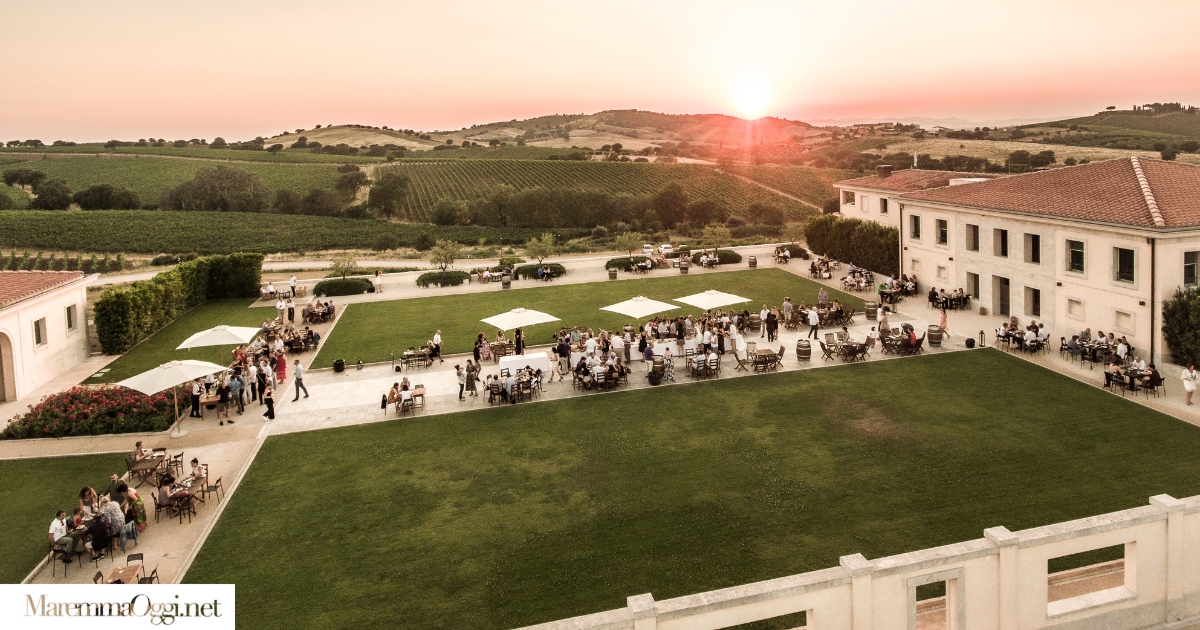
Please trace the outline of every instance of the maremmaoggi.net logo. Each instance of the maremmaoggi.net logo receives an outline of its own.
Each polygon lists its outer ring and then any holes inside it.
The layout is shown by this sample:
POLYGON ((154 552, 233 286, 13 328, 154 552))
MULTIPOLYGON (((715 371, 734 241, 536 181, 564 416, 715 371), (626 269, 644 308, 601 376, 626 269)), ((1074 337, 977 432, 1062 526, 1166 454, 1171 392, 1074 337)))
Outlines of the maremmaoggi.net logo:
MULTIPOLYGON (((177 618, 222 618, 221 604, 218 598, 208 602, 186 602, 180 601, 158 602, 145 593, 136 594, 128 601, 59 601, 49 600, 44 593, 37 596, 26 595, 25 616, 44 617, 110 617, 147 618, 152 625, 172 625, 177 618)), ((174 599, 179 601, 179 596, 175 594, 174 599)))

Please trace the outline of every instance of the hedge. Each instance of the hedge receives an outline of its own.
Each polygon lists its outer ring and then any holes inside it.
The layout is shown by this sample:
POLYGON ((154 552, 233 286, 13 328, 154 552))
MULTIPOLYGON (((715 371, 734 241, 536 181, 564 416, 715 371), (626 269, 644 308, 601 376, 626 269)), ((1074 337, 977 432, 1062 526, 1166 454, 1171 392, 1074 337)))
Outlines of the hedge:
MULTIPOLYGON (((611 259, 606 262, 605 267, 607 269, 616 269, 620 271, 626 272, 630 271, 630 257, 626 256, 611 259)), ((632 260, 636 265, 647 261, 649 259, 644 256, 633 256, 632 260)))
POLYGON ((418 277, 416 282, 419 287, 427 287, 434 285, 441 287, 452 286, 459 286, 465 282, 469 282, 470 274, 464 271, 448 270, 449 271, 428 272, 423 274, 418 277))
POLYGON ((805 226, 807 244, 814 253, 826 255, 833 259, 849 262, 882 274, 895 275, 899 274, 899 231, 895 228, 855 218, 844 218, 837 214, 829 214, 813 218, 805 226))
MULTIPOLYGON (((717 255, 719 264, 733 264, 740 263, 743 259, 739 253, 731 250, 717 250, 717 255)), ((691 257, 692 264, 698 265, 700 261, 700 257, 703 252, 694 252, 691 257)))
POLYGON ((69 390, 52 394, 30 408, 28 412, 10 421, 0 433, 0 439, 18 439, 112 434, 119 433, 164 431, 172 424, 173 402, 170 396, 161 393, 150 396, 122 387, 87 388, 76 386, 69 390))
POLYGON ((1184 366, 1200 362, 1200 289, 1194 286, 1183 290, 1177 288, 1172 298, 1164 302, 1162 308, 1162 330, 1165 343, 1171 354, 1173 363, 1184 366))
POLYGON ((790 251, 793 258, 805 260, 809 260, 809 255, 805 248, 799 245, 793 243, 784 246, 784 248, 790 251))
POLYGON ((99 343, 106 355, 124 352, 186 311, 208 299, 258 298, 263 256, 254 252, 205 257, 181 263, 172 269, 158 274, 150 280, 135 282, 127 286, 115 286, 105 290, 94 305, 94 321, 99 343))
POLYGON ((316 296, 325 296, 329 297, 338 296, 359 295, 369 291, 372 287, 372 283, 369 279, 358 277, 350 277, 344 278, 338 278, 322 280, 314 287, 313 294, 316 296))
POLYGON ((566 269, 561 264, 555 263, 547 263, 542 265, 532 264, 519 266, 515 268, 514 272, 516 279, 537 279, 537 270, 542 267, 548 267, 552 278, 557 278, 566 275, 566 269))

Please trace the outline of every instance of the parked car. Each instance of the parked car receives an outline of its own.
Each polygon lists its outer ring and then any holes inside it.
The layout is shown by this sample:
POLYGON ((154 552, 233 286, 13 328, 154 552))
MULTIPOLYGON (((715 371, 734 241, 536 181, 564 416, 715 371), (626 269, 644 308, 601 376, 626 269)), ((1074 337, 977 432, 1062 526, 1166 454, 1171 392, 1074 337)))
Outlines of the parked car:
POLYGON ((649 244, 643 244, 643 255, 647 257, 652 257, 654 252, 653 246, 649 244))
POLYGON ((673 248, 671 244, 664 243, 659 246, 659 251, 660 255, 665 256, 673 252, 673 248))

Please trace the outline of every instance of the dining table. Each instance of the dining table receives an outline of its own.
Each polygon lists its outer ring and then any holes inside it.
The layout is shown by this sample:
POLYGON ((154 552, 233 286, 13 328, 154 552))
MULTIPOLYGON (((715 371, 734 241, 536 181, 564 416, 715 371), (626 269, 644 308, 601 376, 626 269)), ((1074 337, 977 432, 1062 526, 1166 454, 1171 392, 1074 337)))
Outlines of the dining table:
POLYGON ((143 563, 135 562, 124 566, 113 568, 108 574, 105 580, 105 584, 137 584, 143 568, 143 563))
POLYGON ((498 368, 503 369, 508 369, 514 373, 518 370, 523 369, 528 366, 536 370, 541 369, 544 375, 550 372, 550 360, 548 355, 543 351, 520 355, 510 355, 502 357, 498 362, 498 368))
POLYGON ((135 487, 141 487, 160 467, 166 456, 165 453, 156 453, 135 462, 129 466, 129 472, 132 478, 138 479, 135 487))

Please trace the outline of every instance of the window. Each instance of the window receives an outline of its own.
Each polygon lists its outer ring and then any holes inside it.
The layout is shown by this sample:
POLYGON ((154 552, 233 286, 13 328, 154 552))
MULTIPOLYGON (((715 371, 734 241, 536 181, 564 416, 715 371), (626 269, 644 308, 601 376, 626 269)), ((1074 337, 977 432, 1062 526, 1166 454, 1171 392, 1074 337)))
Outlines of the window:
POLYGON ((1136 543, 1131 542, 1108 547, 1088 550, 1047 560, 1047 614, 1051 619, 1089 608, 1136 598, 1137 591, 1136 574, 1136 543))
POLYGON ((1198 264, 1200 264, 1200 252, 1184 252, 1184 259, 1183 272, 1184 280, 1184 284, 1189 285, 1194 285, 1198 283, 1198 264))
POLYGON ((935 221, 936 231, 936 242, 940 245, 946 245, 948 242, 948 222, 945 220, 939 219, 935 221))
POLYGON ((842 191, 842 203, 846 205, 855 205, 855 193, 852 191, 842 191))
POLYGON ((1084 304, 1082 300, 1072 299, 1067 299, 1067 315, 1072 318, 1081 320, 1085 318, 1084 308, 1084 304))
POLYGON ((1135 253, 1133 249, 1117 248, 1113 248, 1114 266, 1114 280, 1124 282, 1134 282, 1135 274, 1134 264, 1135 260, 1135 253))
POLYGON ((968 294, 975 299, 980 299, 980 277, 977 273, 967 272, 966 276, 967 290, 968 294))
POLYGON ((1132 333, 1134 328, 1134 315, 1128 312, 1117 310, 1114 317, 1114 325, 1119 331, 1132 333))
POLYGON ((47 343, 46 322, 45 318, 40 318, 34 322, 34 336, 35 346, 45 345, 47 343))
POLYGON ((882 197, 879 201, 879 206, 880 214, 887 215, 889 210, 888 203, 888 199, 882 197))
POLYGON ((995 256, 1004 257, 1008 257, 1008 231, 1000 229, 993 229, 993 242, 994 254, 995 256))
POLYGON ((919 259, 911 259, 910 270, 911 274, 916 274, 921 272, 921 267, 919 259))
POLYGON ((1024 259, 1026 263, 1040 264, 1040 249, 1041 251, 1040 234, 1024 234, 1024 259))
POLYGON ((1041 317, 1041 293, 1039 289, 1025 287, 1025 315, 1033 317, 1041 317))
POLYGON ((921 240, 921 218, 917 215, 910 215, 910 237, 915 240, 921 240))
POLYGON ((968 224, 966 227, 966 250, 977 252, 980 250, 979 235, 979 226, 968 224))
POLYGON ((941 266, 937 266, 937 276, 940 281, 948 281, 948 271, 947 267, 941 266))
POLYGON ((1080 273, 1084 272, 1085 266, 1084 243, 1081 241, 1067 240, 1067 267, 1068 271, 1080 273))
POLYGON ((77 325, 77 320, 76 316, 77 310, 77 305, 70 305, 66 307, 66 323, 68 331, 75 330, 77 325))

